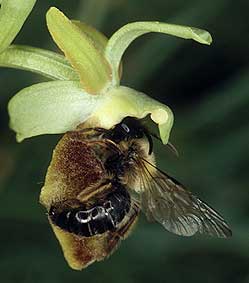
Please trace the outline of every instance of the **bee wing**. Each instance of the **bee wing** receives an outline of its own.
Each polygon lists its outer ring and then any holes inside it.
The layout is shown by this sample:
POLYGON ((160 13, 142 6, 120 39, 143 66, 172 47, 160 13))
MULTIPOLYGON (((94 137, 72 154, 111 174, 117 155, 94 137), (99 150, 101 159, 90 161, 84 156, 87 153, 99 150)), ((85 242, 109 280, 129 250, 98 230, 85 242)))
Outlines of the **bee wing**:
POLYGON ((223 218, 213 209, 204 202, 192 194, 187 190, 180 183, 157 168, 146 160, 144 158, 139 167, 141 168, 140 180, 141 190, 141 207, 149 220, 154 220, 160 223, 169 231, 182 236, 191 236, 198 232, 202 234, 206 234, 223 238, 226 238, 232 235, 232 233, 229 227, 223 218))

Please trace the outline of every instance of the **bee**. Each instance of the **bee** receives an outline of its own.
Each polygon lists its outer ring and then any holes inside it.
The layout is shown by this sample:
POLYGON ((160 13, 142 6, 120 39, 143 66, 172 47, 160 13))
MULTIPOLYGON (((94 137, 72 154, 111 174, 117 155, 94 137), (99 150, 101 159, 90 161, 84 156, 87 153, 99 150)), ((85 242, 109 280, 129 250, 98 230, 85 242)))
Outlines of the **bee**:
POLYGON ((41 203, 47 208, 49 221, 63 249, 65 257, 71 267, 75 269, 81 269, 96 261, 105 259, 116 249, 121 240, 126 238, 132 230, 141 211, 147 216, 148 220, 159 222, 167 231, 184 236, 192 236, 197 232, 223 238, 231 237, 232 233, 228 225, 221 215, 189 191, 175 179, 156 167, 155 157, 153 151, 153 142, 152 135, 146 127, 137 118, 127 117, 109 130, 96 127, 85 127, 66 133, 55 149, 40 198, 41 203))

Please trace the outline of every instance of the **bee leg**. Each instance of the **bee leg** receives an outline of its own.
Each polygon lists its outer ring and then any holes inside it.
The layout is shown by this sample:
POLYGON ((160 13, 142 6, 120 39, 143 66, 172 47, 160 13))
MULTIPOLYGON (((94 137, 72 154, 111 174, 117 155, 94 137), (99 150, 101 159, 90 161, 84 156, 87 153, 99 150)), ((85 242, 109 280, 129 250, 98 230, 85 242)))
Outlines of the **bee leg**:
POLYGON ((128 237, 135 225, 137 221, 139 212, 140 210, 139 206, 135 203, 133 203, 133 205, 131 209, 132 211, 128 218, 125 222, 119 229, 114 232, 110 232, 108 244, 108 253, 110 253, 114 252, 118 245, 121 239, 122 240, 123 240, 128 237))
POLYGON ((109 131, 103 128, 98 127, 95 127, 91 128, 78 129, 74 130, 65 132, 68 134, 82 133, 82 134, 86 133, 86 134, 90 132, 94 132, 100 134, 107 133, 105 132, 109 131))
MULTIPOLYGON (((74 135, 77 135, 79 131, 71 131, 66 133, 69 134, 71 140, 74 141, 74 140, 78 142, 80 141, 85 144, 89 146, 93 145, 94 146, 98 145, 111 150, 114 152, 121 153, 121 152, 117 144, 111 140, 109 139, 104 138, 95 140, 90 140, 85 137, 85 139, 82 137, 81 136, 82 140, 79 140, 79 137, 74 135)), ((97 134, 93 135, 91 135, 91 138, 95 138, 99 135, 97 134)), ((89 132, 91 130, 90 128, 89 132)), ((86 128, 85 130, 87 130, 86 128)))
POLYGON ((102 139, 100 140, 92 140, 87 142, 88 145, 99 145, 112 150, 113 151, 119 153, 121 153, 120 149, 116 143, 111 140, 107 139, 102 139))
POLYGON ((110 191, 112 190, 112 185, 109 179, 106 180, 106 181, 99 183, 93 186, 90 186, 86 188, 80 193, 78 194, 77 199, 81 202, 85 202, 88 200, 98 196, 100 199, 103 193, 104 194, 107 190, 110 191))
POLYGON ((136 223, 138 215, 140 211, 140 207, 135 203, 133 203, 131 210, 132 210, 131 214, 130 214, 128 219, 124 224, 123 226, 119 228, 116 232, 118 234, 119 238, 124 239, 128 236, 129 233, 136 223))
POLYGON ((65 209, 69 209, 76 208, 82 205, 82 203, 77 199, 70 199, 66 200, 55 202, 52 203, 50 209, 55 209, 59 208, 61 210, 65 209))

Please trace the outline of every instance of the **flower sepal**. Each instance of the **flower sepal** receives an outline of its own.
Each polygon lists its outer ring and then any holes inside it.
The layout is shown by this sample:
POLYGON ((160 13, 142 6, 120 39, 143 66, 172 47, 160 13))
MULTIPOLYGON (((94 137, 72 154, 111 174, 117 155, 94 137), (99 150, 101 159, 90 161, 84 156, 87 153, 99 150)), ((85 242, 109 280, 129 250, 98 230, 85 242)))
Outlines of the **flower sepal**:
POLYGON ((153 121, 158 124, 161 138, 163 143, 167 143, 170 131, 173 124, 173 115, 171 110, 165 105, 157 101, 142 93, 127 87, 121 86, 112 88, 103 95, 91 95, 82 90, 79 82, 69 81, 57 81, 41 83, 26 88, 22 90, 11 99, 9 103, 9 112, 12 113, 10 123, 11 127, 17 134, 18 142, 30 137, 45 134, 55 134, 64 133, 75 129, 78 125, 86 122, 96 127, 101 127, 109 129, 126 117, 129 116, 140 119, 150 114, 153 121))

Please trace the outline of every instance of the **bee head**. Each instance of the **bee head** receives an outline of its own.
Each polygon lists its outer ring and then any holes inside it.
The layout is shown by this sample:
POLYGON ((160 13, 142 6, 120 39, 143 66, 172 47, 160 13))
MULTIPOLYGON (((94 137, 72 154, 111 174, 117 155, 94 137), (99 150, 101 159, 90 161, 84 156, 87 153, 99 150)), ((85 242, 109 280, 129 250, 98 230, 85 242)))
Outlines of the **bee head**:
POLYGON ((153 145, 151 136, 148 131, 141 123, 138 119, 131 117, 125 117, 119 124, 115 125, 111 131, 109 131, 106 137, 110 139, 116 143, 120 143, 122 141, 127 141, 133 139, 140 139, 146 136, 148 140, 150 146, 149 153, 150 155, 152 153, 152 149, 153 145))
POLYGON ((133 139, 138 139, 143 138, 144 134, 144 129, 140 122, 136 119, 131 117, 127 117, 123 119, 119 124, 115 125, 109 133, 109 138, 115 142, 118 143, 122 141, 133 139))

